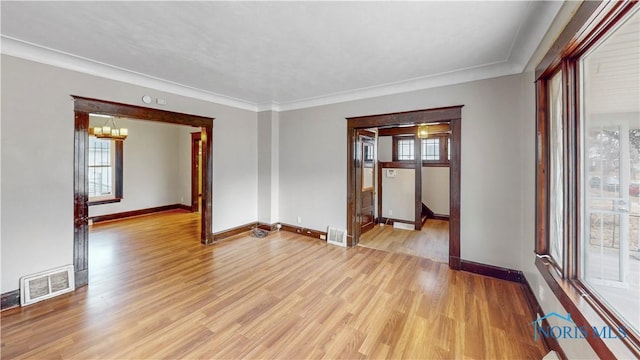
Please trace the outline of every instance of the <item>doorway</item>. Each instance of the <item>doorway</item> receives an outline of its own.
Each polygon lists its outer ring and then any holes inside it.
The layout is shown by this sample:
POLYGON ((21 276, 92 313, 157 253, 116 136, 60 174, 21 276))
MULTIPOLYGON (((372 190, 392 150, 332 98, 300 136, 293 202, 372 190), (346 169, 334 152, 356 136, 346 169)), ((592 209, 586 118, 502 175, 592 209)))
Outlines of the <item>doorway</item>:
POLYGON ((209 244, 213 243, 212 222, 212 153, 213 118, 192 115, 130 105, 76 96, 73 96, 75 117, 74 124, 74 249, 73 253, 76 287, 80 287, 88 284, 88 180, 87 171, 88 167, 89 113, 134 119, 201 127, 202 161, 201 171, 202 181, 202 196, 203 200, 200 221, 201 228, 200 238, 201 244, 209 244))
MULTIPOLYGON (((449 253, 448 262, 451 269, 460 269, 460 160, 461 138, 461 113, 462 105, 449 107, 403 112, 347 118, 348 123, 347 136, 348 141, 347 204, 347 231, 349 235, 347 242, 349 246, 357 246, 362 232, 363 215, 359 189, 362 178, 362 173, 359 169, 363 153, 359 150, 359 130, 379 127, 398 126, 407 126, 434 123, 440 123, 449 122, 451 134, 450 159, 450 175, 449 184, 450 188, 449 207, 449 253)), ((415 183, 416 193, 421 193, 421 178, 417 178, 415 183)), ((422 211, 421 204, 416 203, 415 216, 420 216, 422 211)), ((415 169, 421 169, 421 159, 416 157, 415 169)), ((415 171, 415 177, 419 176, 422 171, 415 171)), ((415 146, 419 146, 419 142, 415 141, 415 146)), ((419 148, 416 153, 420 152, 419 148)))
POLYGON ((199 212, 202 198, 202 149, 201 132, 193 132, 191 135, 191 212, 199 212))

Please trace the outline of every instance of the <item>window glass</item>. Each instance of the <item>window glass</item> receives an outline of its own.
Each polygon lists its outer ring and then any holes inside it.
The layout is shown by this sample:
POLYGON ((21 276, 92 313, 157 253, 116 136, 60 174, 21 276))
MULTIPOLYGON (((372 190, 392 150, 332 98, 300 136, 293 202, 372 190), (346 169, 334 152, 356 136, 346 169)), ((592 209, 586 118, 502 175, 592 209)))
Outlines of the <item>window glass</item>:
POLYGON ((426 138, 428 139, 423 139, 421 144, 422 146, 422 160, 436 161, 440 160, 440 147, 439 138, 426 138))
POLYGON ((397 142, 397 160, 414 160, 414 141, 412 137, 407 139, 399 139, 397 142))
POLYGON ((562 95, 562 75, 559 71, 549 82, 549 115, 550 159, 549 174, 550 178, 549 191, 549 199, 550 203, 549 214, 549 250, 552 257, 559 266, 562 266, 563 250, 563 238, 564 228, 563 207, 564 195, 563 168, 564 164, 563 160, 564 152, 563 129, 563 115, 562 110, 563 106, 562 95))
POLYGON ((580 243, 582 254, 580 276, 592 290, 637 331, 640 331, 640 199, 639 195, 640 177, 640 31, 639 12, 636 13, 582 57, 579 64, 581 89, 580 133, 581 141, 581 193, 582 205, 580 210, 582 225, 580 243))
POLYGON ((88 190, 90 200, 95 200, 112 198, 115 196, 113 187, 114 181, 114 173, 113 169, 115 149, 114 150, 113 141, 105 139, 100 139, 90 136, 89 139, 88 162, 88 190))

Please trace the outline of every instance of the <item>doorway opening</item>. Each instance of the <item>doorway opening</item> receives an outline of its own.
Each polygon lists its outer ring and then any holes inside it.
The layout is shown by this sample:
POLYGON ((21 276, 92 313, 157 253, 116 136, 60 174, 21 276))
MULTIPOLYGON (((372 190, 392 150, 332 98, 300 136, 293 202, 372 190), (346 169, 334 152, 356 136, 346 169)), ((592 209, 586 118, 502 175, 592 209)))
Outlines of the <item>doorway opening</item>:
POLYGON ((88 245, 89 235, 88 222, 89 218, 88 203, 88 169, 89 119, 89 114, 96 114, 138 120, 143 120, 182 125, 187 125, 201 128, 202 165, 200 171, 202 182, 202 209, 200 219, 200 243, 205 244, 213 243, 212 222, 212 152, 213 118, 192 115, 130 105, 76 96, 73 96, 75 117, 74 124, 74 249, 73 253, 76 287, 80 287, 88 284, 88 245))
MULTIPOLYGON (((449 167, 449 221, 448 226, 449 241, 448 264, 453 269, 460 269, 460 160, 461 138, 461 113, 462 105, 456 106, 396 113, 364 116, 348 118, 347 137, 348 141, 347 206, 347 230, 349 235, 347 242, 349 246, 357 246, 363 231, 363 224, 367 218, 364 212, 362 189, 364 156, 361 134, 363 130, 395 126, 400 127, 424 125, 439 123, 449 123, 450 141, 448 145, 449 167)), ((419 194, 422 194, 422 156, 414 156, 414 161, 403 164, 414 169, 421 169, 413 172, 415 177, 414 189, 415 193, 414 228, 419 231, 422 226, 422 217, 423 209, 419 194)), ((413 142, 415 154, 421 154, 421 142, 416 140, 417 134, 413 142)), ((381 217, 380 210, 377 217, 381 217)))

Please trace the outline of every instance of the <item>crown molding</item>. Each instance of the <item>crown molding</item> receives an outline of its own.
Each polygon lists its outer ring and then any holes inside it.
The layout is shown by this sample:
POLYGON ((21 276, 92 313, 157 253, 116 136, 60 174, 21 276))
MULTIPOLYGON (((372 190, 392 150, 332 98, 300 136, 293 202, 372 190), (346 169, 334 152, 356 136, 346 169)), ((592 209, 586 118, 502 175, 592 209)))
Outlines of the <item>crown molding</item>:
POLYGON ((12 38, 4 35, 0 35, 0 53, 28 60, 96 76, 175 94, 250 111, 257 111, 257 105, 254 103, 210 92, 136 72, 49 48, 12 38))
POLYGON ((415 91, 514 74, 522 72, 523 65, 512 61, 505 61, 402 81, 357 89, 315 97, 279 103, 274 101, 261 103, 255 103, 210 92, 166 80, 161 79, 45 47, 33 44, 9 37, 0 34, 0 53, 79 72, 188 97, 255 112, 268 111, 286 111, 366 99, 415 91))
POLYGON ((316 97, 280 103, 278 111, 286 111, 333 104, 391 95, 457 84, 479 80, 492 78, 520 73, 520 66, 511 62, 505 61, 496 63, 438 74, 392 83, 358 89, 316 97))

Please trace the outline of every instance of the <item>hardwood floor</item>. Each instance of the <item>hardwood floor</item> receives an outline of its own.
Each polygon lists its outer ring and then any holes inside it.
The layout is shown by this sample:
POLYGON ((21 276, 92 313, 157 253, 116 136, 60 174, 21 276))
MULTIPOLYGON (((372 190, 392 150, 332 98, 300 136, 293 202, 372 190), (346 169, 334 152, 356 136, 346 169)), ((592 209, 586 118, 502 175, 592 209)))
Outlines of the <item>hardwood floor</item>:
POLYGON ((421 231, 414 231, 399 229, 394 229, 392 225, 378 226, 362 235, 360 239, 359 245, 375 249, 416 256, 447 264, 449 260, 449 222, 440 220, 429 219, 424 223, 421 231))
POLYGON ((320 359, 357 358, 429 359, 433 358, 518 359, 540 359, 545 352, 542 342, 534 342, 531 325, 534 316, 529 312, 521 285, 463 272, 450 271, 447 265, 421 258, 360 247, 346 249, 292 233, 276 232, 262 239, 239 235, 210 246, 200 245, 197 214, 171 212, 94 225, 90 237, 90 286, 35 305, 1 312, 1 354, 3 359, 21 359, 67 358, 71 359, 244 358, 320 359))

